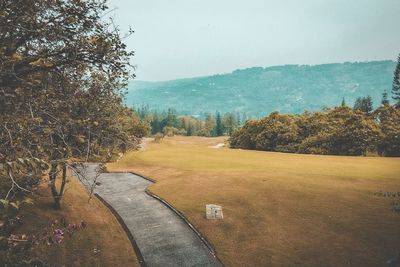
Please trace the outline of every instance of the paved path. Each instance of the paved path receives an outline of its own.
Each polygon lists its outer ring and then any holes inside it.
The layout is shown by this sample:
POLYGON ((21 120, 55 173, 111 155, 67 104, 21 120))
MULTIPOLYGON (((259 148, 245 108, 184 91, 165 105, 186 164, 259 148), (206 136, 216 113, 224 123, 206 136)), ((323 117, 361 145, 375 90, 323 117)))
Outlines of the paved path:
MULTIPOLYGON (((139 248, 147 266, 222 266, 206 246, 187 224, 172 211, 159 201, 145 193, 145 190, 152 182, 130 173, 102 173, 97 180, 101 184, 95 188, 95 192, 103 198, 120 216, 133 236, 139 248)), ((96 165, 91 163, 86 169, 86 176, 94 177, 96 165)))

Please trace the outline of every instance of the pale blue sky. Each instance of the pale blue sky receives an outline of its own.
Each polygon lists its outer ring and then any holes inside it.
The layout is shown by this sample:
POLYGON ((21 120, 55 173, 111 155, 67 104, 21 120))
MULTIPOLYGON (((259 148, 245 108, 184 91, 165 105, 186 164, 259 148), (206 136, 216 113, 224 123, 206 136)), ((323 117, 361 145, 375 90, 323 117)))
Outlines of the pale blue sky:
POLYGON ((127 31, 129 24, 135 30, 135 34, 124 40, 136 54, 132 61, 137 67, 136 74, 138 80, 165 80, 231 72, 236 69, 257 66, 267 66, 289 64, 314 64, 351 61, 363 61, 387 59, 395 60, 400 52, 400 0, 184 0, 111 0, 108 7, 117 9, 106 16, 112 16, 123 32, 127 31))

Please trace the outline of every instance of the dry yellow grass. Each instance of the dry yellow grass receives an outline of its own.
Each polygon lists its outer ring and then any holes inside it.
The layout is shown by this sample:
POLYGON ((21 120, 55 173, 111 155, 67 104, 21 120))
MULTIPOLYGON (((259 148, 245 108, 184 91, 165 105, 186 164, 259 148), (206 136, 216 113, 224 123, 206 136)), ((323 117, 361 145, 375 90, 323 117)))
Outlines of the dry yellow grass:
POLYGON ((36 233, 50 224, 52 220, 64 217, 69 223, 78 223, 83 220, 88 225, 85 229, 74 234, 71 238, 67 237, 62 245, 55 245, 47 247, 39 247, 36 252, 39 258, 48 262, 53 266, 126 266, 140 266, 128 237, 112 213, 95 197, 88 202, 88 195, 86 191, 75 179, 71 179, 67 186, 67 190, 63 200, 61 210, 54 210, 52 207, 52 200, 50 196, 49 189, 44 186, 39 191, 43 197, 36 197, 33 206, 23 210, 22 216, 24 221, 24 225, 20 231, 22 233, 36 233), (100 250, 100 253, 94 253, 94 249, 100 250))
POLYGON ((216 149, 208 147, 223 142, 223 138, 175 137, 165 139, 160 143, 149 143, 145 150, 126 154, 119 162, 107 165, 110 171, 134 171, 156 179, 157 183, 150 187, 151 191, 168 201, 187 216, 215 247, 218 255, 227 266, 383 266, 386 260, 397 255, 400 251, 400 214, 391 210, 392 199, 374 196, 375 191, 400 191, 400 158, 319 156, 262 152, 258 151, 235 150, 227 148, 216 149), (219 204, 223 206, 225 219, 221 221, 209 221, 204 218, 206 203, 219 204))

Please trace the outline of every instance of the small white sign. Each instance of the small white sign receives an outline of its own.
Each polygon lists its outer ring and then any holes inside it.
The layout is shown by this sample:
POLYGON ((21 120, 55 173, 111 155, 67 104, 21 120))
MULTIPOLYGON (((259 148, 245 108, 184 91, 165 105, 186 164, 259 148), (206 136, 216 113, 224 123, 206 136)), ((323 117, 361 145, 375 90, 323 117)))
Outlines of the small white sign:
POLYGON ((222 207, 217 205, 211 204, 207 204, 206 207, 206 218, 209 219, 223 219, 223 216, 222 207))

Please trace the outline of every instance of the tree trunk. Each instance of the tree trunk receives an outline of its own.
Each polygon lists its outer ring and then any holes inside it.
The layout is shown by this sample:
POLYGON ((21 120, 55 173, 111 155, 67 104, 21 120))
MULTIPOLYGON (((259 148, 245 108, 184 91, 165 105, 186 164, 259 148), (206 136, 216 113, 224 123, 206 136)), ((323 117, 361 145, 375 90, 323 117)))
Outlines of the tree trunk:
POLYGON ((54 207, 55 209, 59 209, 60 207, 60 201, 58 195, 58 193, 56 187, 57 169, 57 165, 56 163, 52 163, 49 175, 49 184, 54 201, 54 207))
POLYGON ((60 191, 58 195, 59 195, 59 199, 60 201, 63 196, 65 188, 67 175, 67 165, 65 164, 63 164, 62 177, 61 186, 60 191))
POLYGON ((49 184, 51 189, 52 194, 54 201, 54 205, 55 209, 60 209, 61 207, 61 200, 65 189, 67 174, 67 168, 66 164, 63 164, 62 169, 62 177, 60 190, 58 193, 56 185, 57 172, 57 169, 58 165, 54 163, 51 165, 51 169, 49 174, 50 182, 49 184))

